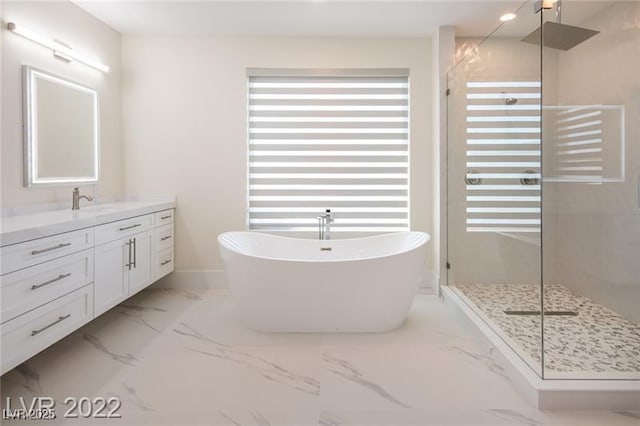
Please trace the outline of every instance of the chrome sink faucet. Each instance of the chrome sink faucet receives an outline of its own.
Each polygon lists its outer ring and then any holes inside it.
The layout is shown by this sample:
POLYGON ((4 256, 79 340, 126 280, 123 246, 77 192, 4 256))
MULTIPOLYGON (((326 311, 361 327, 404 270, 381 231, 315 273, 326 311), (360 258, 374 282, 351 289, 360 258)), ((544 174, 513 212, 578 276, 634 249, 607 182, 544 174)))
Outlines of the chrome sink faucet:
POLYGON ((326 209, 325 215, 320 215, 317 217, 318 221, 318 232, 319 230, 318 238, 321 240, 330 240, 330 226, 334 219, 333 214, 330 209, 326 209))
POLYGON ((72 210, 79 210, 80 208, 80 199, 84 198, 88 201, 93 201, 93 197, 85 195, 80 195, 79 188, 75 187, 73 191, 72 206, 72 210))

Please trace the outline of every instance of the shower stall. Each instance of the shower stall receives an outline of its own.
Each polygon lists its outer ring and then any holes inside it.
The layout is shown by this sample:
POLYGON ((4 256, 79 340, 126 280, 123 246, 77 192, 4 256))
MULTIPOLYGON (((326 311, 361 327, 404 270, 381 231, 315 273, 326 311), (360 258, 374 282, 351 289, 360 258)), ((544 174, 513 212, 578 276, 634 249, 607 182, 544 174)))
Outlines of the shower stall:
POLYGON ((456 64, 448 74, 447 199, 447 286, 542 379, 640 380, 640 2, 529 2, 517 9, 516 18, 501 25, 487 39, 456 38, 456 64))

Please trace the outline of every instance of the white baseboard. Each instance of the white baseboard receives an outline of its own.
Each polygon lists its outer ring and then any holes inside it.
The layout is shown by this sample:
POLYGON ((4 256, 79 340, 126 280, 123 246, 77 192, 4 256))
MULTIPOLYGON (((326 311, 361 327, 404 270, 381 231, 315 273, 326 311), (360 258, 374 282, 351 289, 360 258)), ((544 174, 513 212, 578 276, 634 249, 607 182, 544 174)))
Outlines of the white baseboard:
POLYGON ((223 289, 228 288, 226 277, 223 270, 186 270, 184 271, 175 271, 161 279, 153 285, 156 288, 172 288, 187 289, 191 288, 214 289, 223 289))
POLYGON ((431 292, 436 293, 438 288, 438 277, 433 271, 425 270, 421 281, 419 287, 424 290, 428 289, 430 293, 431 292))

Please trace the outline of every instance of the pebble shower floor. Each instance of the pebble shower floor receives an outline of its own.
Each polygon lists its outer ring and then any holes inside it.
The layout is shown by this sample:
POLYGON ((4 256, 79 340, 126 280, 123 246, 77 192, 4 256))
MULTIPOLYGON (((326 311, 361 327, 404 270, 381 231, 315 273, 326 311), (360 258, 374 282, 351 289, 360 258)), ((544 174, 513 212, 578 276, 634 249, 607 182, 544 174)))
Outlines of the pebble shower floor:
MULTIPOLYGON (((544 315, 544 378, 605 379, 636 379, 640 377, 640 326, 615 312, 561 285, 545 285, 545 311, 573 311, 578 315, 544 315)), ((517 353, 535 369, 540 366, 542 349, 540 321, 540 315, 507 315, 505 311, 540 311, 540 284, 464 284, 453 287, 510 345, 517 353)))

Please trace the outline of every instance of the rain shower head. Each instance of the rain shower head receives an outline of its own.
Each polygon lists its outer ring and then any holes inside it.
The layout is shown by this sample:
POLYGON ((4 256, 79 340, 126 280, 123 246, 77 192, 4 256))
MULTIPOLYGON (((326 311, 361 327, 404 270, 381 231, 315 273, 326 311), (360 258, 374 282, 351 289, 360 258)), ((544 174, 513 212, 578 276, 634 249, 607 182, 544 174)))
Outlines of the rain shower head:
POLYGON ((525 42, 539 45, 542 37, 540 32, 543 31, 544 45, 543 46, 566 51, 572 48, 599 33, 599 31, 548 21, 521 40, 525 42))

